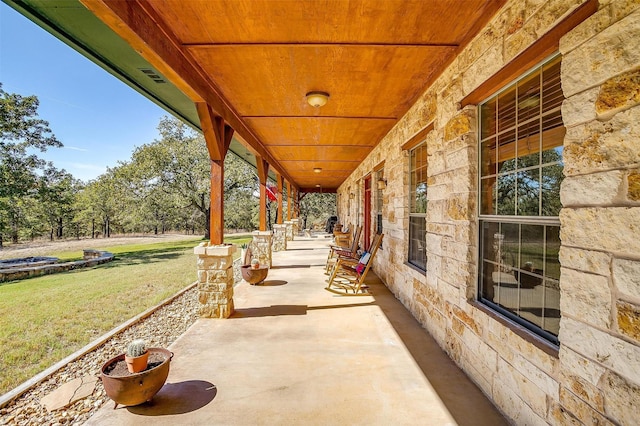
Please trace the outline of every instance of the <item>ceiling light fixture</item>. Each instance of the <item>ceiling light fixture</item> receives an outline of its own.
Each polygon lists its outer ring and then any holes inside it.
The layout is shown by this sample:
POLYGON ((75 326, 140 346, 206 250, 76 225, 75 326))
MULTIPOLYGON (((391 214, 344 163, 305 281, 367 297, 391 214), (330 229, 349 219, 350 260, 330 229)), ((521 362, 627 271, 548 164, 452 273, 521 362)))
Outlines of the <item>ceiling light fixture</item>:
POLYGON ((306 94, 306 97, 308 104, 314 107, 319 107, 324 106, 327 102, 329 98, 329 94, 325 92, 319 91, 311 91, 306 94))
POLYGON ((320 168, 314 168, 313 171, 315 173, 321 173, 322 171, 322 169, 320 168))

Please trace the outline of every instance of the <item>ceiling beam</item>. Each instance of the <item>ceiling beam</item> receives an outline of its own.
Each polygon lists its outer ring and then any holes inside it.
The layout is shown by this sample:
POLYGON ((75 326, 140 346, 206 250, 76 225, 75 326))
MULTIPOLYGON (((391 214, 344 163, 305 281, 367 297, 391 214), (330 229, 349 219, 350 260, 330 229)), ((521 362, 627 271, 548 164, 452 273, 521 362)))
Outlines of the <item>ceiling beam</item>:
POLYGON ((291 178, 266 149, 263 143, 246 124, 238 113, 225 98, 217 87, 200 68, 190 54, 185 49, 166 23, 156 14, 151 5, 140 0, 80 0, 86 7, 137 51, 161 73, 196 103, 205 102, 238 133, 256 154, 266 159, 273 169, 292 182, 291 178))

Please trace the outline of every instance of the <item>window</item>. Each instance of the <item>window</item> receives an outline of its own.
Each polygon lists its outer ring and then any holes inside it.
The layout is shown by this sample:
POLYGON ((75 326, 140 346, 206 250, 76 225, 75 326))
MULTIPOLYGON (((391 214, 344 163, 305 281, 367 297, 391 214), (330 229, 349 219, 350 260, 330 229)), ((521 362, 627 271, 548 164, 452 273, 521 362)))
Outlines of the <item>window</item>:
POLYGON ((409 155, 410 159, 409 194, 409 239, 408 262, 413 265, 421 269, 426 271, 426 219, 427 197, 427 156, 426 143, 422 143, 411 150, 409 155))
POLYGON ((556 56, 537 67, 479 106, 480 142, 480 249, 479 300, 557 345, 560 317, 559 292, 560 266, 558 256, 560 245, 560 225, 558 216, 561 206, 559 192, 563 174, 562 154, 565 131, 561 115, 561 104, 564 99, 560 82, 560 56, 556 56))
POLYGON ((379 186, 377 182, 384 179, 384 169, 381 169, 376 172, 376 189, 377 187, 376 194, 376 233, 382 233, 383 231, 382 221, 383 201, 383 189, 379 186))

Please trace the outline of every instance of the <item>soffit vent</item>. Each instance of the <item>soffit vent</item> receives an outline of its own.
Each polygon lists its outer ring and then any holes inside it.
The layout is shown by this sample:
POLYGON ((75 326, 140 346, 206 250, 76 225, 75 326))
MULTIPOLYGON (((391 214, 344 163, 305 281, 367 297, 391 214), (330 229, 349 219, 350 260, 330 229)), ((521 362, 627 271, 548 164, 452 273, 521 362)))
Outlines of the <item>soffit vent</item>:
POLYGON ((139 70, 151 79, 156 83, 166 83, 166 82, 155 70, 147 68, 139 68, 139 70))

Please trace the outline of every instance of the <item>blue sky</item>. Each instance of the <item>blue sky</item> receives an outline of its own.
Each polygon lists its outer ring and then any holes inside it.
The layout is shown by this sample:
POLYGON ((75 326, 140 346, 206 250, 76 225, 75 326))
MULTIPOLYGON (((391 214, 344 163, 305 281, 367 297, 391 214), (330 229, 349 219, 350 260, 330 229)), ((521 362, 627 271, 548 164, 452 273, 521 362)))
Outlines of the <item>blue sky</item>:
POLYGON ((107 166, 112 167, 119 161, 128 160, 135 146, 151 142, 158 137, 157 127, 160 118, 168 113, 6 5, 0 1, 0 80, 4 91, 25 96, 36 95, 41 103, 38 112, 39 117, 48 121, 51 129, 58 139, 64 144, 64 148, 52 148, 40 156, 54 163, 57 168, 64 168, 77 178, 87 181, 105 172, 107 166))

